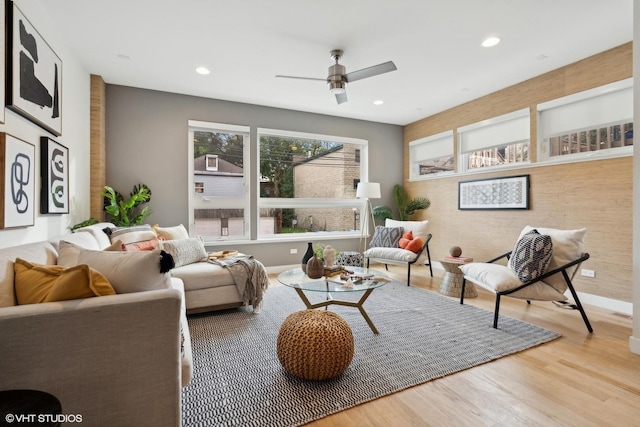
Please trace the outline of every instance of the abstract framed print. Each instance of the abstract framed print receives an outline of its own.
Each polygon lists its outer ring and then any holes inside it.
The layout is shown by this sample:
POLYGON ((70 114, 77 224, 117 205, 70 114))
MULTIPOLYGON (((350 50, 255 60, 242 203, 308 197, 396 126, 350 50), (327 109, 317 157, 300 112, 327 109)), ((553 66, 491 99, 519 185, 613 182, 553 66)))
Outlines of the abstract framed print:
POLYGON ((34 225, 35 213, 34 207, 35 203, 35 146, 10 135, 6 133, 0 133, 0 196, 1 200, 0 207, 0 229, 30 226, 34 225))
POLYGON ((520 175, 501 178, 484 179, 469 181, 462 181, 458 183, 458 210, 492 210, 515 209, 529 209, 529 175, 520 175))
POLYGON ((47 137, 41 137, 40 154, 41 159, 40 166, 41 182, 40 207, 40 213, 45 214, 62 214, 69 213, 69 193, 68 148, 47 137))
POLYGON ((8 26, 7 37, 7 46, 10 51, 7 56, 8 84, 6 85, 7 107, 30 120, 49 132, 57 136, 62 135, 62 90, 61 86, 62 76, 62 61, 55 53, 14 3, 10 2, 6 9, 8 26))

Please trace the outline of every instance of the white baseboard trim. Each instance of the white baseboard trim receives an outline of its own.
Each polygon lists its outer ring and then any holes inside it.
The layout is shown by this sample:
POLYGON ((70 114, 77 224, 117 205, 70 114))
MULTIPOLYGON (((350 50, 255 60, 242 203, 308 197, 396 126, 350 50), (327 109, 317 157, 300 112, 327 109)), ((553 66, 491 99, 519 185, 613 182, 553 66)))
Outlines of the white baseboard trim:
POLYGON ((640 338, 637 338, 633 336, 631 336, 629 340, 629 343, 630 351, 635 354, 640 354, 640 338))

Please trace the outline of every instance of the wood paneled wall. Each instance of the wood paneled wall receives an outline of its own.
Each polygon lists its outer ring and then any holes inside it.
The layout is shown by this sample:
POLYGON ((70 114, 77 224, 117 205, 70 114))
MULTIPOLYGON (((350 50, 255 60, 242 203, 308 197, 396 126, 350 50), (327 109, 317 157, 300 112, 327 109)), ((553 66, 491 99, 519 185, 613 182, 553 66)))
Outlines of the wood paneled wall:
POLYGON ((596 278, 575 277, 577 291, 627 302, 632 302, 632 157, 544 166, 535 162, 535 144, 537 140, 536 111, 537 104, 591 88, 632 77, 632 44, 628 43, 618 47, 418 121, 406 126, 404 134, 404 181, 409 177, 408 143, 414 140, 520 109, 530 107, 532 112, 531 141, 530 155, 533 167, 516 170, 457 176, 406 183, 406 187, 412 196, 427 196, 431 201, 431 208, 418 214, 413 219, 429 219, 433 238, 430 246, 432 258, 436 259, 447 254, 450 245, 462 246, 464 255, 482 261, 511 249, 524 225, 569 229, 587 227, 586 249, 592 257, 582 267, 596 271, 596 278), (530 209, 525 211, 461 211, 457 209, 458 181, 514 175, 530 174, 530 209))
POLYGON ((90 110, 90 216, 101 221, 104 215, 103 206, 103 198, 101 194, 106 183, 106 156, 105 141, 106 135, 105 131, 106 127, 106 86, 104 81, 101 76, 91 75, 90 78, 91 91, 90 110))

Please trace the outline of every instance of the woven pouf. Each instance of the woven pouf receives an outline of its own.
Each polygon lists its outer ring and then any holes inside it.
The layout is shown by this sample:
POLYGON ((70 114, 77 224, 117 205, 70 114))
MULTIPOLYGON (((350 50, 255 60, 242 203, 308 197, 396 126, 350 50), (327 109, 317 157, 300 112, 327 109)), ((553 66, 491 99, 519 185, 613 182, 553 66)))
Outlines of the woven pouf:
POLYGON ((351 363, 354 353, 354 341, 352 332, 345 320, 333 312, 324 310, 303 310, 292 314, 287 317, 281 326, 277 340, 277 356, 285 370, 295 376, 309 380, 322 380, 335 377, 343 373, 351 363))

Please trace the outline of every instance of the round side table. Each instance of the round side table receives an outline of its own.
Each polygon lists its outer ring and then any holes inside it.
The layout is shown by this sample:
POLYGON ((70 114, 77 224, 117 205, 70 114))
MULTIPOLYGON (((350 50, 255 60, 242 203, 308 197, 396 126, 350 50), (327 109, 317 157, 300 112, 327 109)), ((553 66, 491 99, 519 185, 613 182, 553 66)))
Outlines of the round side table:
MULTIPOLYGON (((442 258, 440 261, 445 271, 443 275, 439 291, 443 295, 460 298, 462 287, 462 283, 464 276, 462 272, 459 268, 459 266, 471 261, 456 260, 449 258, 442 258)), ((477 297, 477 292, 473 283, 467 281, 465 285, 465 291, 464 298, 470 298, 477 297)))

